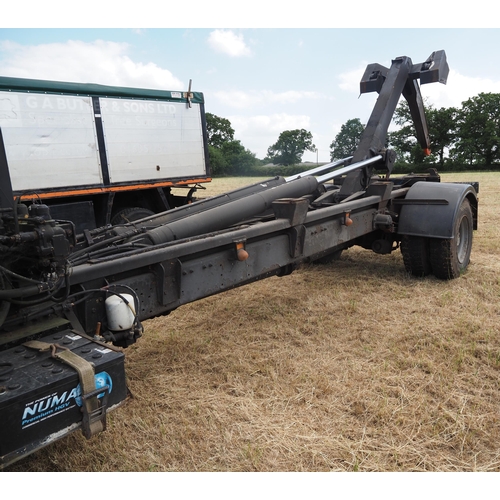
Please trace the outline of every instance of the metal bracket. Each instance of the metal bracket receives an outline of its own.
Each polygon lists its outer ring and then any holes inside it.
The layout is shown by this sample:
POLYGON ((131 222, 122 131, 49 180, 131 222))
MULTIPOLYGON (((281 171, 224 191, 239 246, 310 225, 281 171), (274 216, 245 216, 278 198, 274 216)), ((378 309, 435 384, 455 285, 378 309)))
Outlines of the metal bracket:
POLYGON ((437 82, 446 84, 449 71, 449 67, 446 58, 445 50, 439 50, 432 53, 427 60, 423 63, 413 65, 411 70, 410 77, 414 79, 420 78, 420 85, 424 84, 437 82))
POLYGON ((193 98, 193 94, 191 91, 192 80, 190 78, 189 83, 188 90, 185 94, 184 92, 184 96, 187 100, 187 107, 190 108, 191 108, 191 99, 193 98))
POLYGON ((303 224, 290 228, 289 238, 290 244, 290 256, 293 258, 297 258, 303 254, 306 234, 306 228, 303 224))
POLYGON ((305 198, 281 198, 272 202, 272 207, 277 219, 288 219, 291 226, 301 225, 305 220, 309 206, 309 201, 305 198))
POLYGON ((154 272, 157 278, 158 294, 159 301, 165 306, 176 302, 180 299, 181 279, 181 273, 182 263, 177 259, 172 259, 174 260, 165 261, 154 266, 154 272))

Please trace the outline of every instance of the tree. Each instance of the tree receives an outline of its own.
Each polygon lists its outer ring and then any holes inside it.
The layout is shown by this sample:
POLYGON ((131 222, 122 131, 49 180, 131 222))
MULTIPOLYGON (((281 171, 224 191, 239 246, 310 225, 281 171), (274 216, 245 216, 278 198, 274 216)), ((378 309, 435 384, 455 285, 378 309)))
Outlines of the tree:
POLYGON ((429 132, 431 154, 437 156, 439 167, 443 167, 445 160, 445 155, 452 147, 456 139, 456 119, 458 110, 454 107, 435 109, 431 107, 427 113, 428 126, 429 132))
POLYGON ((430 143, 431 155, 427 157, 417 140, 415 126, 413 122, 407 101, 401 101, 394 113, 394 123, 399 127, 396 131, 389 133, 389 143, 391 148, 395 150, 399 159, 413 164, 432 163, 437 160, 439 165, 443 167, 446 152, 451 149, 455 141, 456 135, 456 120, 457 110, 454 108, 444 108, 436 109, 431 105, 425 102, 425 113, 430 143))
POLYGON ((477 164, 489 166, 500 160, 500 93, 481 93, 480 94, 462 103, 462 107, 457 114, 457 142, 453 152, 456 158, 471 164, 477 164))
POLYGON ((274 164, 291 165, 300 163, 303 155, 305 151, 310 151, 314 152, 316 148, 312 141, 312 133, 303 129, 296 129, 282 132, 279 137, 276 143, 268 148, 268 155, 274 164))
POLYGON ((221 149, 208 144, 209 161, 211 172, 213 176, 219 176, 226 175, 228 168, 228 163, 221 149))
POLYGON ((210 113, 206 113, 208 144, 209 160, 213 176, 234 175, 242 175, 249 174, 257 161, 255 155, 244 147, 239 140, 234 140, 234 131, 229 120, 210 113))
POLYGON ((225 175, 245 175, 250 174, 257 161, 255 154, 244 147, 239 140, 234 140, 225 142, 221 150, 226 162, 226 166, 225 175))
POLYGON ((341 159, 352 155, 358 146, 360 139, 365 127, 361 122, 359 118, 351 119, 341 126, 340 132, 335 137, 334 141, 330 144, 331 154, 331 159, 332 161, 341 159))
POLYGON ((209 146, 210 145, 217 148, 221 148, 224 143, 230 141, 234 140, 234 131, 229 120, 210 113, 206 113, 207 133, 209 146))
POLYGON ((398 128, 397 130, 388 134, 388 140, 390 148, 396 151, 397 157, 399 161, 415 164, 421 163, 425 161, 425 155, 421 147, 417 141, 415 128, 408 104, 406 100, 402 100, 396 109, 393 116, 393 121, 398 128))

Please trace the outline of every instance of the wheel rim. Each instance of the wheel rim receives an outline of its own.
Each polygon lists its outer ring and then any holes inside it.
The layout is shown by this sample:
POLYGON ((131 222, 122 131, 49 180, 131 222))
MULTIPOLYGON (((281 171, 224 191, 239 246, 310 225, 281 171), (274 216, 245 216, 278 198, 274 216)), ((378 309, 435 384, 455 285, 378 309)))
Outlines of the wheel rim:
POLYGON ((457 236, 457 258, 460 264, 464 264, 467 258, 470 244, 470 226, 468 217, 463 217, 460 223, 459 230, 457 236))

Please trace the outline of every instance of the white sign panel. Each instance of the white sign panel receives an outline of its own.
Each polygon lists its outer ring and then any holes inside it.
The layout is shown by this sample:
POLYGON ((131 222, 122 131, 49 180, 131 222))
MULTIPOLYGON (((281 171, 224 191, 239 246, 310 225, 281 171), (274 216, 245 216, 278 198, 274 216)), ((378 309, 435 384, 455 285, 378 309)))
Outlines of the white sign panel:
POLYGON ((0 126, 2 130, 13 189, 19 191, 101 184, 102 178, 96 139, 92 103, 90 97, 1 91, 0 96, 0 126))
POLYGON ((126 99, 100 98, 101 110, 110 178, 111 183, 147 181, 168 178, 193 177, 206 175, 204 147, 201 120, 200 104, 194 104, 189 108, 185 103, 126 99))

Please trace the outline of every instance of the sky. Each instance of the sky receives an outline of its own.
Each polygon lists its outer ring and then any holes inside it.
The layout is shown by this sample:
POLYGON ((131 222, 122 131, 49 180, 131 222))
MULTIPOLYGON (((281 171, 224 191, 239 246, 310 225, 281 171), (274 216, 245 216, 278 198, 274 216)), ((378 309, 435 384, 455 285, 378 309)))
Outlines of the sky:
MULTIPOLYGON (((192 79, 192 90, 204 93, 206 111, 230 120, 236 138, 260 159, 265 157, 269 146, 275 143, 282 131, 303 128, 311 132, 317 151, 304 153, 303 161, 325 162, 330 160, 330 145, 343 123, 358 117, 365 125, 376 101, 377 93, 359 95, 359 82, 368 63, 379 63, 389 68, 394 57, 409 56, 414 64, 425 61, 433 51, 445 50, 450 70, 447 84, 434 83, 421 86, 422 95, 436 108, 454 106, 482 92, 500 92, 500 27, 468 27, 465 21, 458 22, 460 29, 443 22, 443 27, 410 27, 401 22, 388 21, 385 27, 371 28, 369 23, 342 23, 325 26, 319 21, 315 27, 305 14, 303 26, 290 28, 278 21, 271 26, 252 27, 252 15, 226 20, 213 13, 190 27, 188 16, 185 27, 178 27, 164 18, 163 28, 141 17, 133 20, 147 28, 129 28, 130 20, 93 25, 90 17, 84 18, 83 27, 65 18, 57 24, 31 16, 26 24, 0 26, 0 75, 5 76, 171 90, 186 90, 192 79)), ((289 25, 300 26, 300 15, 289 25)), ((315 20, 322 19, 317 12, 315 20)), ((304 9, 310 4, 301 3, 304 9)))

